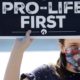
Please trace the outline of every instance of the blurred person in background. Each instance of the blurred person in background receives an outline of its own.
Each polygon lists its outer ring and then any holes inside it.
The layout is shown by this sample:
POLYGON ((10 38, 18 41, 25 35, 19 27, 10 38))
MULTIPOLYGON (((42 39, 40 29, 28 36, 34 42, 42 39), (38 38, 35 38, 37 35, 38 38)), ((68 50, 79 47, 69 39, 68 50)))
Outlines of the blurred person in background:
MULTIPOLYGON (((58 60, 56 65, 51 64, 47 65, 44 65, 34 70, 32 71, 34 72, 28 73, 23 73, 20 77, 20 69, 21 63, 25 49, 29 47, 33 40, 30 37, 31 31, 29 31, 31 30, 27 31, 26 36, 22 39, 16 39, 13 49, 11 53, 11 54, 8 64, 4 77, 4 80, 80 80, 80 39, 59 39, 60 47, 61 51, 60 52, 60 58, 58 60)), ((24 67, 26 67, 25 65, 24 67)))

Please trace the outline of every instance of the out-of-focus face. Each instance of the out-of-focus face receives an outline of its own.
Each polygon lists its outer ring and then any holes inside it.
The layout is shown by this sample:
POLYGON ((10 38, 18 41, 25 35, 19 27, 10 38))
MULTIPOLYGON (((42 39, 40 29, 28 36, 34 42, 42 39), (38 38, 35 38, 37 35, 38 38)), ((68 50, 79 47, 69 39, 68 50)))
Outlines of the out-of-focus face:
POLYGON ((64 45, 62 45, 61 49, 62 53, 64 53, 66 57, 67 64, 71 65, 69 66, 73 68, 71 69, 75 71, 75 72, 79 72, 80 74, 80 39, 65 39, 64 41, 64 45))
POLYGON ((63 52, 64 52, 66 48, 73 47, 80 47, 80 39, 65 39, 64 41, 64 45, 62 45, 61 50, 63 52))

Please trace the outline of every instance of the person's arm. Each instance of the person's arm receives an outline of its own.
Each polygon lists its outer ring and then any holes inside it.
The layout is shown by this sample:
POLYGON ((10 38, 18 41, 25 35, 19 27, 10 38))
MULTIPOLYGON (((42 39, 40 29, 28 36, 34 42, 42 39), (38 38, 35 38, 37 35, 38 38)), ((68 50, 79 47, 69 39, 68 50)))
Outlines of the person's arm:
POLYGON ((29 31, 25 34, 27 35, 22 39, 16 39, 15 44, 12 51, 8 64, 4 77, 4 80, 19 80, 20 70, 21 63, 23 55, 23 54, 26 48, 29 48, 27 47, 31 44, 32 40, 31 38, 30 40, 30 35, 31 31, 29 31))

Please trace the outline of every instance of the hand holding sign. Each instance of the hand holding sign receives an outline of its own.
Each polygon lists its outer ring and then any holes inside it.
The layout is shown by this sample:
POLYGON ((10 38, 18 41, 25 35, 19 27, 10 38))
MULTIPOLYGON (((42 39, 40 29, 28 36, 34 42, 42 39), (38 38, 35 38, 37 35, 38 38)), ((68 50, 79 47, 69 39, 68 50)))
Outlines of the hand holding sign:
POLYGON ((28 30, 26 33, 26 36, 23 38, 17 38, 15 42, 14 49, 14 50, 18 50, 19 51, 20 49, 21 52, 25 50, 27 48, 29 48, 27 47, 31 44, 32 40, 30 37, 31 31, 32 30, 28 30))

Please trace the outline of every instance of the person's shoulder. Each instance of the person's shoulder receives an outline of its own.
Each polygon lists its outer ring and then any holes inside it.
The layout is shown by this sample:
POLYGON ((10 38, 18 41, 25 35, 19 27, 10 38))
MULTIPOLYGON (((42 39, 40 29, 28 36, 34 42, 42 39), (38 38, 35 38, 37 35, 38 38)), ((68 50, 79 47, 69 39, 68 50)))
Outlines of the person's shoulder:
POLYGON ((21 80, 25 79, 26 78, 30 80, 34 80, 34 78, 39 78, 37 77, 41 76, 42 73, 46 73, 46 70, 50 67, 46 64, 45 64, 43 65, 42 65, 38 67, 30 73, 25 73, 21 74, 20 79, 21 80))
POLYGON ((45 64, 41 66, 36 69, 32 72, 28 74, 29 73, 25 74, 22 74, 21 76, 21 80, 25 79, 26 78, 29 80, 54 80, 52 79, 56 80, 60 80, 57 75, 56 73, 56 69, 55 66, 49 65, 48 65, 45 64))

